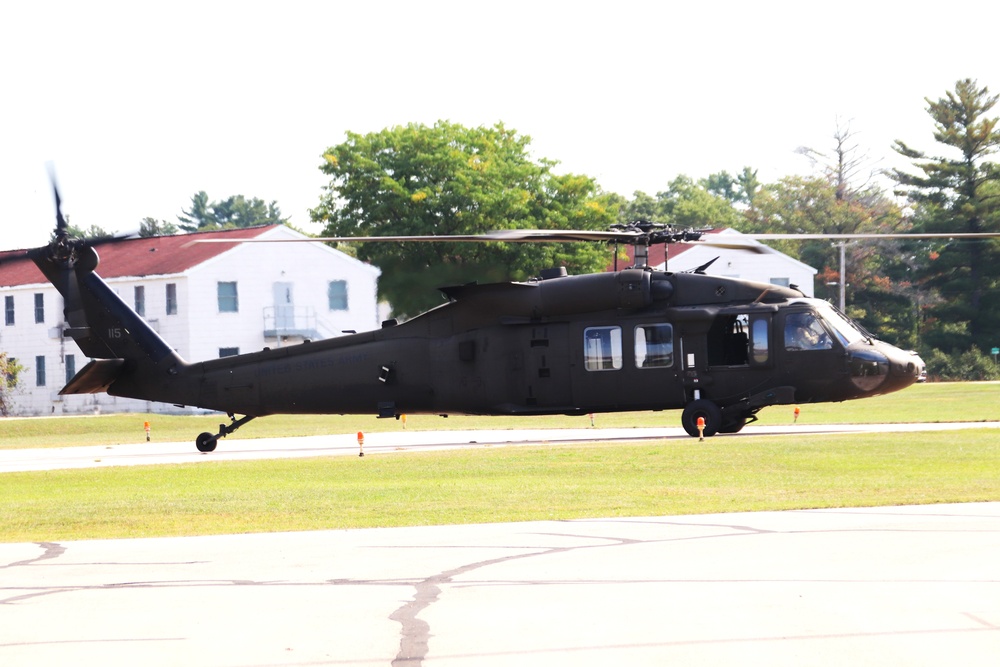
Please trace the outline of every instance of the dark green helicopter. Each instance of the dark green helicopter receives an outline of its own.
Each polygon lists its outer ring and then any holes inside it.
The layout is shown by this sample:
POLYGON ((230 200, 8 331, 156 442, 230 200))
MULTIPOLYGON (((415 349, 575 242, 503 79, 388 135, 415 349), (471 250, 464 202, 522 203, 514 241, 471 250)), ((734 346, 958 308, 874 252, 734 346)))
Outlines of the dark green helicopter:
POLYGON ((471 241, 544 242, 572 240, 634 243, 640 258, 635 269, 571 276, 556 270, 532 281, 444 287, 448 302, 400 324, 391 319, 378 330, 190 364, 182 358, 96 274, 100 259, 91 242, 69 238, 57 195, 57 227, 50 244, 26 252, 65 300, 66 333, 91 360, 60 392, 66 394, 106 392, 113 395, 226 412, 232 422, 196 438, 197 449, 213 452, 219 440, 254 418, 274 414, 374 414, 385 419, 405 414, 537 415, 683 409, 681 421, 688 434, 698 436, 700 417, 704 436, 739 432, 766 405, 852 400, 901 390, 919 380, 924 366, 919 356, 878 340, 825 301, 806 297, 794 288, 710 275, 651 270, 641 259, 650 244, 702 241, 702 233, 637 222, 605 232, 506 231, 477 236, 314 239, 348 241, 471 241))

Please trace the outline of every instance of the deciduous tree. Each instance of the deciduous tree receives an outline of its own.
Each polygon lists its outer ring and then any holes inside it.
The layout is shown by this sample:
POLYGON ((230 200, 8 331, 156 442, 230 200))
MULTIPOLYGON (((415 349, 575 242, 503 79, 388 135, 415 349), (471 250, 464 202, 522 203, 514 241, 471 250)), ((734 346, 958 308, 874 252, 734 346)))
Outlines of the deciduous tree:
MULTIPOLYGON (((610 195, 602 193, 594 180, 584 175, 554 175, 555 162, 529 156, 530 138, 503 126, 469 128, 441 120, 434 125, 410 124, 367 134, 348 133, 346 141, 326 150, 321 169, 330 179, 319 204, 311 213, 314 221, 325 223, 325 234, 336 236, 389 236, 475 234, 504 229, 605 229, 616 220, 610 195)), ((563 266, 573 274, 601 269, 611 257, 607 248, 590 244, 358 243, 357 256, 382 268, 379 294, 390 302, 396 315, 411 316, 442 301, 436 287, 467 282, 530 278, 545 268, 563 266)))
POLYGON ((0 415, 5 416, 9 415, 13 406, 12 402, 13 394, 17 387, 20 373, 22 372, 23 368, 15 359, 11 358, 4 352, 0 352, 0 415))

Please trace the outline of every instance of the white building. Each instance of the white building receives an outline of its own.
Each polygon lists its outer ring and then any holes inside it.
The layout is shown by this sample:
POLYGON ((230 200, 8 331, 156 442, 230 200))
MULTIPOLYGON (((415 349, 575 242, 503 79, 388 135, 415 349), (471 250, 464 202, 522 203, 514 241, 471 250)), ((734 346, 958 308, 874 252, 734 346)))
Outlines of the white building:
POLYGON ((760 243, 732 229, 710 231, 711 238, 721 240, 732 237, 735 243, 748 248, 728 248, 699 243, 679 243, 649 247, 648 265, 655 269, 676 272, 692 271, 715 259, 704 271, 705 274, 736 278, 784 286, 794 285, 807 296, 814 296, 814 278, 817 273, 816 269, 770 247, 760 243))
MULTIPOLYGON (((130 239, 95 245, 101 260, 96 272, 186 360, 191 362, 340 335, 348 331, 362 331, 378 328, 377 283, 380 270, 320 243, 190 243, 196 239, 305 239, 309 238, 281 224, 261 227, 173 236, 130 239)), ((96 394, 59 396, 60 389, 88 362, 70 338, 64 337, 63 299, 22 251, 0 252, 0 288, 4 309, 4 324, 0 329, 0 349, 25 367, 13 396, 14 413, 25 415, 130 411, 177 412, 174 406, 96 394)))

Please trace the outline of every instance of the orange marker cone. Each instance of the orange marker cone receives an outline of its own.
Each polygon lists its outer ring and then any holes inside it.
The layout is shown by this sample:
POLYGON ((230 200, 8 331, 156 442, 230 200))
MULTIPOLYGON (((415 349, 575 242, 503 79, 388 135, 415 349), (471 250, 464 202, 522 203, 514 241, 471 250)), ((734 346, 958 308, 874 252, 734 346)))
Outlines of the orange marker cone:
POLYGON ((705 427, 705 420, 703 416, 698 416, 696 424, 697 424, 697 428, 699 432, 699 442, 704 441, 704 435, 703 435, 705 427))
POLYGON ((144 428, 146 437, 146 441, 149 442, 151 439, 151 426, 149 421, 145 421, 144 424, 144 428))
POLYGON ((794 409, 794 414, 793 423, 797 423, 800 413, 800 409, 797 405, 794 409))
POLYGON ((363 448, 364 442, 364 434, 361 430, 357 434, 357 439, 359 447, 359 458, 364 456, 363 448))

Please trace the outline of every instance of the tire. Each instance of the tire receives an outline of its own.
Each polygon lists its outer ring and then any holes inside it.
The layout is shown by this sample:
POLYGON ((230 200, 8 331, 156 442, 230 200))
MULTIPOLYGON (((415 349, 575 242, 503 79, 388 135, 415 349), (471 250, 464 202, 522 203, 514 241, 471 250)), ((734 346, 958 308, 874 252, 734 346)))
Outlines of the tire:
POLYGON ((704 418, 705 422, 703 435, 708 438, 718 433, 722 424, 722 417, 721 410, 714 402, 704 399, 699 399, 686 404, 682 414, 682 425, 685 431, 692 437, 699 437, 697 422, 699 417, 704 418))
POLYGON ((207 453, 215 450, 217 443, 217 438, 208 432, 204 432, 198 435, 196 441, 196 446, 199 452, 207 453))

